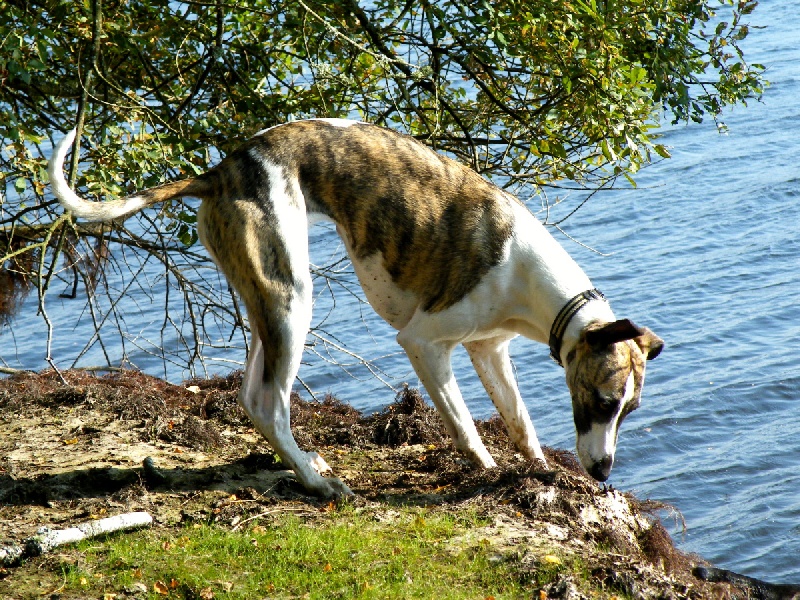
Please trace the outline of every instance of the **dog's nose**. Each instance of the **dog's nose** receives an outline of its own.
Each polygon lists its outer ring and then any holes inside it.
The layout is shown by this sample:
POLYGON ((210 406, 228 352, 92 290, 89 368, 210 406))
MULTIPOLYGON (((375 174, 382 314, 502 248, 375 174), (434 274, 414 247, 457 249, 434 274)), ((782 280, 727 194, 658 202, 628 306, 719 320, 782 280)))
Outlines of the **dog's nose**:
POLYGON ((600 461, 594 463, 590 471, 591 476, 598 481, 603 482, 607 480, 611 471, 613 463, 613 456, 606 456, 600 461))

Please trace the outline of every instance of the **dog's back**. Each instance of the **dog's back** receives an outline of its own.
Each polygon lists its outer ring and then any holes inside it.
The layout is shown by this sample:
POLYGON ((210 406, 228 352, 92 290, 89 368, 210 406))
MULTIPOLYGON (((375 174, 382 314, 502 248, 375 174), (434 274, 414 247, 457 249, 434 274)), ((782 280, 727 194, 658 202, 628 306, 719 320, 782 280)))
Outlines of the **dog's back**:
POLYGON ((216 188, 214 196, 269 202, 269 185, 286 185, 287 200, 302 205, 311 216, 328 218, 336 223, 353 259, 359 262, 377 254, 393 282, 402 289, 414 291, 425 310, 436 312, 461 300, 502 257, 503 249, 512 231, 512 203, 515 199, 464 166, 438 154, 411 137, 371 125, 347 121, 308 120, 275 127, 257 135, 202 177, 216 188))

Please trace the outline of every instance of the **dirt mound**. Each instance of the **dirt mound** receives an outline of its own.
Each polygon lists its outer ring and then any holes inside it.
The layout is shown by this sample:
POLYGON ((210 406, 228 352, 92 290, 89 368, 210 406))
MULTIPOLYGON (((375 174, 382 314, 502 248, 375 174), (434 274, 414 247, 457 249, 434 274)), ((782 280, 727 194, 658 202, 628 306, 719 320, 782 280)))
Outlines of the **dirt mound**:
MULTIPOLYGON (((312 509, 323 504, 305 493, 252 426, 235 401, 242 374, 175 385, 131 371, 99 377, 79 371, 64 372, 66 386, 56 373, 20 374, 0 382, 0 542, 25 539, 41 526, 60 526, 82 518, 136 510, 149 510, 161 527, 174 527, 187 521, 236 523, 275 504, 300 502, 312 509)), ((426 506, 445 511, 471 510, 490 517, 494 525, 481 534, 518 551, 521 568, 537 568, 539 558, 530 549, 552 545, 584 557, 594 579, 602 588, 640 598, 702 598, 717 594, 721 585, 697 580, 690 571, 700 560, 678 552, 655 514, 661 507, 598 485, 584 474, 570 452, 545 449, 550 470, 535 470, 515 452, 498 418, 477 424, 499 467, 488 471, 476 469, 453 450, 438 416, 416 390, 405 388, 387 409, 367 417, 329 396, 321 402, 305 402, 295 395, 292 400, 293 429, 301 448, 318 451, 358 496, 354 501, 381 511, 397 504, 426 506)), ((543 592, 552 597, 579 598, 568 576, 543 592)))

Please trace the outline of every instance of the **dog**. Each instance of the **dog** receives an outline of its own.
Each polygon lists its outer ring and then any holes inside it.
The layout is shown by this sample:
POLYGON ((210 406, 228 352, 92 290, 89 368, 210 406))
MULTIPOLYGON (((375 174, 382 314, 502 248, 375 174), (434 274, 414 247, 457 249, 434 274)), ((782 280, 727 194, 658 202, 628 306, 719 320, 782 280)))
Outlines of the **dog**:
POLYGON ((62 173, 65 156, 74 139, 74 130, 56 145, 48 170, 54 195, 73 216, 93 221, 121 220, 144 208, 179 197, 201 198, 197 219, 199 238, 246 306, 252 340, 238 400, 252 421, 308 491, 328 498, 352 493, 340 479, 322 474, 330 469, 320 456, 300 450, 290 430, 290 393, 296 376, 312 314, 312 284, 309 270, 308 227, 321 219, 334 222, 365 294, 375 311, 399 332, 396 337, 437 409, 456 448, 480 468, 492 468, 496 464, 480 438, 452 373, 451 352, 462 343, 521 455, 546 467, 545 458, 516 383, 509 356, 509 340, 519 335, 550 345, 552 359, 564 367, 572 402, 579 461, 597 481, 606 481, 612 468, 620 422, 640 404, 646 361, 657 357, 665 343, 650 330, 615 318, 607 301, 572 258, 517 198, 497 187, 472 170, 436 152, 408 135, 353 120, 313 119, 283 124, 261 131, 203 175, 150 188, 121 199, 102 202, 85 201, 70 189, 62 173))

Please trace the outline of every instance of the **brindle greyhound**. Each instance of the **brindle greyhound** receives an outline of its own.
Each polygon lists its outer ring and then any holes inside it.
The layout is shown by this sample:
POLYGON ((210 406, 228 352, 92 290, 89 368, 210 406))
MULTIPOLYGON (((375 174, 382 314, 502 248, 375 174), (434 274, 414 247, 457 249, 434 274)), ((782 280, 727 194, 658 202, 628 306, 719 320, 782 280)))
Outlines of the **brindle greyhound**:
POLYGON ((552 357, 564 367, 572 399, 579 461, 595 479, 606 481, 612 467, 620 422, 639 405, 647 359, 656 358, 664 344, 652 331, 615 318, 607 302, 576 263, 520 201, 462 165, 435 152, 408 136, 367 124, 342 120, 316 119, 285 124, 262 131, 212 169, 199 176, 154 187, 125 198, 101 203, 82 200, 66 185, 62 164, 75 135, 71 131, 56 147, 49 168, 53 193, 74 216, 96 221, 124 218, 152 204, 188 196, 202 199, 197 222, 200 239, 245 304, 253 336, 239 399, 251 420, 308 490, 327 497, 351 492, 338 478, 321 476, 329 468, 317 454, 300 451, 290 430, 289 397, 300 363, 312 309, 312 285, 309 272, 308 226, 319 220, 332 220, 344 243, 364 292, 375 311, 398 331, 397 337, 459 450, 483 469, 496 465, 480 438, 451 371, 451 352, 463 343, 481 380, 521 453, 531 461, 546 461, 516 384, 508 354, 509 341, 519 334, 550 345, 552 357))

